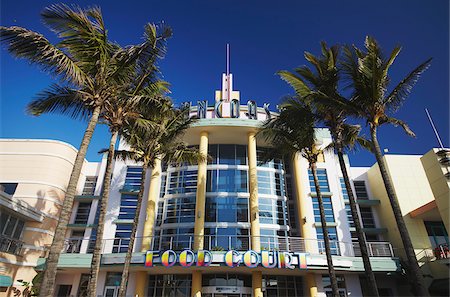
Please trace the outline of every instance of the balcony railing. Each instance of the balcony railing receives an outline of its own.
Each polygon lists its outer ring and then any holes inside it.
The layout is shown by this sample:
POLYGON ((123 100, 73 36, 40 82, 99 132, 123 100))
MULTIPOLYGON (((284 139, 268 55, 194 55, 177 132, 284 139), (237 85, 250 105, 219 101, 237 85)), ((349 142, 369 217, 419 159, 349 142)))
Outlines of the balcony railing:
MULTIPOLYGON (((325 254, 325 245, 323 240, 313 239, 308 239, 297 237, 289 237, 259 236, 261 250, 271 250, 293 252, 307 252, 311 254, 325 254)), ((166 250, 171 249, 177 251, 188 249, 193 249, 195 236, 183 234, 175 235, 136 238, 134 252, 140 251, 141 247, 142 241, 150 239, 151 244, 150 250, 166 250)), ((212 235, 206 235, 202 237, 204 241, 203 247, 205 250, 216 251, 226 251, 231 250, 246 251, 251 249, 251 237, 247 235, 224 236, 212 235)), ((79 238, 70 238, 65 241, 63 253, 91 253, 96 240, 79 238)), ((338 256, 357 257, 361 256, 358 243, 353 243, 330 240, 330 247, 332 254, 338 256)), ((111 239, 104 239, 102 243, 102 253, 126 253, 128 248, 129 238, 113 238, 111 239)), ((394 257, 393 249, 390 243, 386 242, 367 242, 369 257, 394 257)))
POLYGON ((21 255, 22 253, 23 242, 17 239, 15 239, 3 236, 0 236, 0 252, 5 252, 11 254, 17 255, 21 255))

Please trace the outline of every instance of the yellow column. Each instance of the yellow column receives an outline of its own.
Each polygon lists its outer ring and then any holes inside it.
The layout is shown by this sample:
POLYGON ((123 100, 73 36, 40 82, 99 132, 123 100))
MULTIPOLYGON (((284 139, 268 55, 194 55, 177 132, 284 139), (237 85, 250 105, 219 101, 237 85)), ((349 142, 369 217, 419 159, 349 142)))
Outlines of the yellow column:
POLYGON ((251 234, 251 249, 257 252, 260 252, 260 237, 259 214, 258 189, 257 176, 257 164, 256 147, 256 143, 255 132, 250 132, 248 135, 248 162, 249 168, 248 172, 249 180, 249 195, 250 193, 249 202, 250 212, 251 234))
MULTIPOLYGON (((207 167, 207 160, 198 163, 198 169, 197 185, 196 200, 195 216, 194 239, 194 249, 195 251, 203 249, 204 243, 204 233, 205 203, 206 189, 207 167)), ((204 131, 200 133, 200 143, 199 150, 202 155, 206 157, 208 153, 208 132, 204 131)))
POLYGON ((312 297, 316 297, 317 295, 317 286, 315 276, 316 275, 312 273, 308 273, 305 277, 306 281, 306 285, 309 289, 309 296, 312 297))
MULTIPOLYGON (((248 135, 248 162, 249 168, 248 172, 249 180, 249 195, 250 193, 249 202, 250 212, 251 234, 251 247, 253 251, 259 252, 261 251, 260 240, 259 211, 258 193, 257 172, 257 166, 256 143, 255 132, 250 132, 248 135)), ((252 274, 252 285, 253 297, 262 297, 262 271, 253 271, 252 274)))
POLYGON ((144 225, 142 246, 140 251, 145 252, 150 249, 153 234, 155 218, 156 213, 157 209, 157 203, 160 192, 161 172, 161 160, 156 158, 154 167, 150 179, 149 190, 147 200, 146 216, 146 220, 144 225))
POLYGON ((193 271, 192 274, 192 283, 191 296, 194 297, 201 297, 202 285, 202 275, 201 271, 193 271))
MULTIPOLYGON (((194 243, 193 250, 197 251, 203 249, 204 245, 204 227, 206 190, 207 174, 207 163, 206 159, 208 152, 208 132, 202 131, 200 134, 200 141, 199 150, 201 154, 205 157, 205 161, 199 162, 198 167, 197 187, 196 196, 195 220, 194 233, 194 243)), ((192 271, 192 280, 191 297, 201 297, 202 285, 202 275, 201 271, 192 271)))
POLYGON ((144 271, 139 271, 137 272, 136 273, 136 281, 135 292, 134 296, 141 297, 146 297, 145 292, 147 285, 147 280, 148 276, 146 272, 144 271))
POLYGON ((263 297, 262 288, 262 272, 260 271, 254 271, 256 272, 252 272, 252 285, 253 297, 263 297))
MULTIPOLYGON (((309 202, 306 195, 302 188, 302 181, 309 178, 304 174, 306 165, 306 160, 303 160, 299 153, 294 156, 293 163, 293 173, 295 185, 296 197, 296 201, 297 213, 299 217, 299 227, 302 233, 302 237, 308 239, 313 239, 312 228, 312 222, 306 222, 306 211, 309 202)), ((312 273, 307 273, 305 277, 307 287, 309 292, 309 296, 313 297, 317 296, 317 285, 315 279, 315 275, 312 273)), ((305 242, 305 248, 306 252, 310 251, 315 242, 309 242, 307 239, 305 242)))

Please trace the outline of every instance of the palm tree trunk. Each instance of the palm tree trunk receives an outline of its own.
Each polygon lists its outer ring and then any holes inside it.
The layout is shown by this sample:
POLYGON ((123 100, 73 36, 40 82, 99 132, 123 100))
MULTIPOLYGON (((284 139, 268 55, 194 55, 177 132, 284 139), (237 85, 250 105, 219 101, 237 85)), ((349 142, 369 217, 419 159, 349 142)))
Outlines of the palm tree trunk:
POLYGON ((102 194, 101 198, 99 218, 98 223, 96 240, 92 258, 89 283, 88 288, 88 297, 96 297, 98 275, 100 268, 101 255, 103 243, 103 237, 105 218, 108 203, 110 188, 112 174, 113 164, 115 150, 115 146, 118 136, 118 132, 113 130, 111 137, 108 151, 107 162, 104 177, 102 194))
POLYGON ((68 223, 72 212, 74 196, 75 196, 80 175, 84 162, 87 150, 91 140, 94 131, 97 124, 100 112, 100 106, 97 106, 93 111, 75 159, 74 165, 68 184, 55 233, 46 262, 46 267, 40 288, 40 296, 43 297, 54 296, 55 282, 57 271, 57 267, 60 255, 63 250, 68 223))
POLYGON ((141 207, 142 205, 144 190, 145 185, 146 173, 148 167, 148 163, 144 162, 142 170, 142 176, 139 193, 138 194, 136 211, 132 228, 131 232, 130 239, 123 269, 120 286, 119 290, 118 297, 125 297, 126 293, 127 286, 129 274, 129 270, 136 234, 139 221, 141 207))
POLYGON ((313 177, 317 196, 318 200, 320 214, 321 224, 323 232, 325 249, 329 275, 331 280, 332 292, 333 297, 339 297, 339 294, 337 280, 332 260, 329 236, 328 232, 323 202, 322 196, 318 179, 317 174, 316 162, 310 164, 311 170, 313 177))
POLYGON ((402 239, 408 264, 407 270, 410 278, 409 280, 415 296, 429 296, 429 293, 424 284, 423 276, 419 267, 414 249, 400 209, 396 195, 385 164, 377 138, 377 126, 371 126, 371 137, 375 155, 386 190, 390 202, 400 235, 402 239))
POLYGON ((349 199, 351 212, 355 227, 358 238, 359 245, 366 275, 368 277, 369 283, 370 296, 379 296, 375 276, 372 269, 368 252, 366 241, 362 229, 362 225, 358 214, 356 202, 350 183, 350 181, 345 163, 341 145, 337 143, 337 152, 338 158, 349 199))

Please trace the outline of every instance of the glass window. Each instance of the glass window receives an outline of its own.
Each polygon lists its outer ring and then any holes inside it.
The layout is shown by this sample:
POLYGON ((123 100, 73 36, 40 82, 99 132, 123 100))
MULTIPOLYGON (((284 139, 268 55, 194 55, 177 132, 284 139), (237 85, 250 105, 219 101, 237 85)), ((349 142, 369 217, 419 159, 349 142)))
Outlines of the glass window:
POLYGON ((1 233, 0 234, 9 238, 16 239, 20 239, 24 228, 25 222, 18 218, 14 216, 3 211, 1 211, 0 214, 0 229, 1 233))
POLYGON ((219 145, 219 164, 225 164, 232 165, 236 165, 235 158, 235 145, 224 144, 220 144, 222 145, 219 145))
POLYGON ((169 274, 165 275, 150 275, 148 282, 148 296, 159 297, 189 297, 191 292, 191 274, 169 274))
POLYGON ((76 215, 74 222, 76 224, 87 224, 89 216, 89 214, 91 206, 91 202, 79 202, 76 215))
POLYGON ((128 191, 139 191, 142 177, 142 167, 140 166, 128 166, 126 175, 125 180, 124 189, 128 191))
POLYGON ((242 170, 230 169, 228 170, 208 170, 207 175, 207 192, 248 192, 247 181, 247 170, 242 170))
MULTIPOLYGON (((328 232, 328 236, 330 240, 330 245, 331 253, 334 255, 339 255, 339 249, 338 242, 337 231, 335 227, 329 227, 327 228, 328 232)), ((323 229, 319 227, 316 230, 319 248, 319 252, 325 254, 325 248, 323 240, 324 240, 323 229)))
POLYGON ((197 184, 197 170, 183 170, 179 171, 170 172, 168 180, 168 186, 167 193, 170 194, 192 193, 196 193, 197 184))
POLYGON ((351 209, 350 204, 345 204, 345 206, 346 214, 349 225, 349 227, 355 227, 355 225, 351 211, 351 209))
POLYGON ((362 223, 363 227, 366 228, 376 228, 375 222, 373 217, 372 210, 370 207, 359 207, 362 223))
POLYGON ((132 224, 117 224, 113 248, 113 253, 123 253, 127 252, 131 234, 132 224))
MULTIPOLYGON (((342 297, 347 297, 345 280, 344 276, 340 276, 338 275, 336 276, 337 280, 339 292, 339 295, 342 297)), ((327 275, 323 275, 322 277, 322 281, 325 292, 327 297, 332 296, 331 281, 330 277, 327 275)))
POLYGON ((357 199, 369 199, 367 191, 365 184, 365 181, 355 181, 357 180, 353 181, 355 189, 355 192, 357 199))
MULTIPOLYGON (((328 192, 330 191, 328 182, 326 169, 317 169, 317 176, 321 192, 328 192)), ((313 175, 312 174, 311 170, 309 168, 308 172, 309 176, 310 186, 311 192, 316 192, 313 175)))
POLYGON ((343 197, 343 199, 348 200, 349 198, 347 190, 345 185, 344 178, 340 177, 339 179, 340 181, 340 185, 343 197))
POLYGON ((82 195, 94 195, 97 181, 97 176, 87 176, 85 181, 84 188, 83 187, 82 195))
POLYGON ((233 249, 235 250, 246 251, 249 249, 249 233, 248 229, 240 228, 234 228, 230 227, 226 228, 205 228, 205 249, 209 250, 222 251, 233 249))
POLYGON ((15 192, 18 185, 18 183, 0 183, 0 191, 2 191, 12 196, 15 192))
MULTIPOLYGON (((332 204, 331 197, 322 197, 324 209, 326 222, 335 222, 335 221, 332 204)), ((318 199, 317 197, 312 197, 313 208, 314 214, 315 222, 319 223, 321 222, 319 206, 318 199)))
POLYGON ((303 282, 302 277, 287 276, 283 276, 263 275, 262 285, 263 297, 275 297, 294 296, 298 297, 300 296, 304 296, 303 291, 303 282))
POLYGON ((137 200, 138 196, 134 194, 121 194, 120 208, 119 211, 118 219, 126 219, 124 220, 134 219, 136 211, 137 204, 137 200))
POLYGON ((122 273, 120 272, 107 272, 106 280, 105 285, 106 286, 120 286, 121 279, 122 273))
POLYGON ((60 297, 68 297, 70 296, 71 288, 72 290, 72 285, 58 285, 57 296, 60 297))

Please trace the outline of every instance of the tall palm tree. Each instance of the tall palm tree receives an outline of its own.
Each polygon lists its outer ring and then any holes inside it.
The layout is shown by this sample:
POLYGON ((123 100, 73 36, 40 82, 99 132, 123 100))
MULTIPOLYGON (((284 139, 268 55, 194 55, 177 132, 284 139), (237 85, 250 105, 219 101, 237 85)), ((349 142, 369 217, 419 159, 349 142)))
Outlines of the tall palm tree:
MULTIPOLYGON (((129 274, 129 270, 137 229, 139 222, 141 205, 142 205, 145 182, 146 172, 149 167, 154 168, 155 161, 158 159, 163 160, 167 163, 179 163, 183 162, 194 163, 202 161, 203 157, 197 149, 187 147, 185 143, 181 141, 181 137, 195 120, 186 117, 187 109, 175 109, 170 105, 162 109, 160 113, 147 119, 156 124, 146 129, 137 130, 132 128, 127 130, 122 135, 130 147, 130 150, 117 151, 117 157, 124 159, 129 159, 142 164, 142 174, 140 188, 137 199, 137 206, 124 265, 118 297, 125 297, 129 274)), ((147 234, 145 236, 152 236, 147 234)))
POLYGON ((332 260, 331 248, 324 208, 322 196, 317 175, 317 160, 319 155, 323 152, 323 148, 319 147, 316 141, 314 127, 316 122, 316 118, 309 106, 304 104, 299 98, 292 98, 285 101, 281 106, 281 111, 278 117, 273 118, 265 122, 259 133, 263 138, 271 144, 273 148, 270 153, 275 154, 267 157, 270 158, 277 154, 293 158, 295 154, 299 153, 303 157, 308 161, 313 178, 318 201, 321 223, 324 239, 324 243, 329 275, 331 280, 332 292, 333 297, 339 297, 337 280, 332 260))
POLYGON ((38 95, 37 99, 31 102, 28 107, 28 112, 34 115, 51 112, 57 112, 75 117, 83 116, 89 120, 75 159, 52 243, 46 263, 46 267, 39 296, 53 296, 58 259, 63 248, 68 223, 72 209, 73 200, 86 153, 100 114, 103 102, 107 99, 114 85, 114 81, 119 80, 122 73, 118 68, 112 67, 112 57, 116 46, 108 42, 108 38, 100 9, 95 7, 84 10, 76 6, 71 7, 64 4, 57 4, 45 8, 41 15, 44 24, 57 34, 60 40, 57 45, 53 45, 43 35, 21 27, 0 27, 0 40, 12 55, 20 58, 24 58, 60 79, 61 83, 53 85, 38 95))
POLYGON ((404 78, 388 94, 387 90, 390 80, 388 73, 397 56, 402 48, 396 47, 386 59, 383 52, 374 38, 368 36, 365 40, 365 51, 355 47, 346 47, 344 51, 345 55, 345 60, 343 64, 343 69, 349 78, 353 92, 351 100, 353 104, 352 111, 357 116, 365 120, 370 129, 372 146, 388 196, 404 247, 407 260, 407 269, 413 292, 416 296, 429 296, 428 291, 424 284, 423 277, 419 267, 412 243, 401 212, 395 192, 384 161, 377 137, 378 127, 384 124, 391 124, 402 127, 408 135, 415 136, 413 132, 405 122, 391 116, 390 114, 398 110, 409 94, 422 73, 430 66, 431 58, 417 67, 404 78))
POLYGON ((339 46, 333 46, 328 48, 325 42, 321 42, 321 55, 317 57, 307 52, 304 55, 306 60, 314 67, 313 70, 306 66, 302 66, 295 69, 295 72, 283 71, 278 72, 281 78, 287 82, 295 91, 301 100, 308 104, 318 119, 330 130, 333 141, 333 146, 337 154, 345 186, 348 194, 350 204, 350 208, 355 227, 365 271, 369 281, 370 296, 379 296, 375 277, 371 265, 366 241, 358 213, 357 206, 351 185, 344 159, 344 149, 355 144, 356 140, 364 144, 364 140, 358 137, 359 127, 346 124, 348 112, 347 111, 349 103, 339 92, 340 71, 338 67, 339 51, 339 46))

